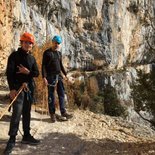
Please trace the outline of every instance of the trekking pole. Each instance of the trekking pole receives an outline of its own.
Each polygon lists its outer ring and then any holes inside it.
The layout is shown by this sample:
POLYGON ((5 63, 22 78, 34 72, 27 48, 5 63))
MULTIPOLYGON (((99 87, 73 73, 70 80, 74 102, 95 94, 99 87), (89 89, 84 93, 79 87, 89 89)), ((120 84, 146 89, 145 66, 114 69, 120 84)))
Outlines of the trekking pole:
POLYGON ((1 115, 0 118, 1 119, 5 114, 11 106, 15 101, 19 95, 22 91, 24 87, 24 85, 22 85, 18 91, 17 94, 11 102, 5 109, 1 115))

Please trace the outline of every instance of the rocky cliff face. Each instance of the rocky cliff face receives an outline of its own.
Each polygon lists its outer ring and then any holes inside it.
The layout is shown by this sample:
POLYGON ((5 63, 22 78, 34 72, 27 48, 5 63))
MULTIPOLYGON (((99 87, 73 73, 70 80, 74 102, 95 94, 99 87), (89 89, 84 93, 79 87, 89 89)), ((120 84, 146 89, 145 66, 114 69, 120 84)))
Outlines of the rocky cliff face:
POLYGON ((13 17, 13 12, 15 4, 15 2, 14 0, 8 1, 2 1, 4 0, 0 1, 0 30, 1 28, 0 35, 0 76, 1 74, 0 79, 2 84, 6 83, 5 80, 6 82, 4 75, 4 71, 6 66, 7 60, 7 58, 9 54, 10 50, 13 46, 12 44, 13 36, 13 30, 12 26, 13 22, 14 15, 13 17))
POLYGON ((18 47, 20 34, 25 31, 28 31, 34 34, 36 39, 36 43, 40 45, 48 39, 53 37, 55 34, 59 34, 63 37, 62 53, 64 56, 68 68, 83 68, 89 70, 94 70, 98 69, 111 72, 108 78, 103 77, 104 83, 109 82, 116 88, 119 96, 123 103, 131 103, 130 96, 130 85, 136 76, 136 68, 139 67, 149 72, 150 66, 144 64, 145 61, 148 65, 152 60, 152 58, 148 57, 146 49, 147 45, 145 38, 149 30, 152 31, 150 25, 143 24, 147 20, 146 11, 144 10, 149 10, 152 16, 154 16, 155 5, 153 0, 100 0, 96 1, 92 0, 55 0, 57 1, 49 0, 42 1, 40 0, 1 0, 0 5, 1 10, 0 17, 0 25, 1 29, 0 36, 0 59, 1 75, 5 70, 7 57, 13 49, 18 47))

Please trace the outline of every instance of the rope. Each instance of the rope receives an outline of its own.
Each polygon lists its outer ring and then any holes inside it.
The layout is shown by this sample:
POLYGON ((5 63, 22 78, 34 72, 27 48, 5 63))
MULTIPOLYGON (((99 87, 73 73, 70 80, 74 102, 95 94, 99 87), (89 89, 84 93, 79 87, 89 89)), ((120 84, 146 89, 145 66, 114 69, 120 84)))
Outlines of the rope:
POLYGON ((2 118, 6 113, 7 111, 8 113, 8 110, 15 101, 24 88, 26 86, 22 85, 18 91, 17 94, 11 102, 5 109, 1 115, 0 118, 1 120, 2 118))

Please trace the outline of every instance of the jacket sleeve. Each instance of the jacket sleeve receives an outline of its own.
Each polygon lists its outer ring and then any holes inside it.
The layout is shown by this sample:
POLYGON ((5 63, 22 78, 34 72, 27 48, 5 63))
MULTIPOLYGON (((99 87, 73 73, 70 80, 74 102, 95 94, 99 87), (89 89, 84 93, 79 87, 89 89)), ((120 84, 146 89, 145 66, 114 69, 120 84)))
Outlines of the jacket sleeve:
POLYGON ((45 78, 47 77, 46 66, 45 67, 46 59, 46 52, 43 53, 42 64, 42 77, 45 78))
POLYGON ((16 70, 15 57, 15 52, 13 52, 8 58, 6 72, 7 80, 9 87, 10 90, 12 90, 16 89, 15 82, 16 84, 15 74, 16 70))
POLYGON ((29 76, 33 78, 34 77, 38 77, 39 76, 39 72, 37 64, 35 58, 33 56, 34 62, 32 68, 30 72, 29 76))

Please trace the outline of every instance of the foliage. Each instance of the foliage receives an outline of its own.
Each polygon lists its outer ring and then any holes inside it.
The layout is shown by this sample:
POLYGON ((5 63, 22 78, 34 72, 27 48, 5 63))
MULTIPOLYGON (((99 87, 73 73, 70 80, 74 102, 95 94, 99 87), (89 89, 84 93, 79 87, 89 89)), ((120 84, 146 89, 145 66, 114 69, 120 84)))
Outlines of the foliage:
POLYGON ((94 96, 92 96, 92 101, 90 105, 90 110, 96 113, 100 113, 104 114, 104 92, 97 92, 99 93, 94 96))
POLYGON ((133 83, 132 88, 132 94, 131 92, 132 99, 133 97, 135 112, 136 110, 139 114, 140 111, 145 111, 151 113, 155 118, 155 74, 154 72, 148 73, 144 73, 141 71, 137 71, 138 76, 137 80, 133 83))
POLYGON ((140 14, 140 22, 145 28, 145 33, 144 37, 145 43, 145 49, 143 57, 145 57, 145 62, 147 59, 147 63, 149 63, 155 60, 155 54, 154 56, 155 48, 155 22, 154 7, 152 4, 150 7, 150 4, 146 4, 145 6, 141 6, 141 13, 143 14, 140 14))
POLYGON ((92 101, 90 97, 91 96, 89 96, 87 91, 85 91, 81 98, 81 101, 82 107, 85 111, 87 108, 90 108, 90 106, 92 102, 92 101))
POLYGON ((104 98, 104 106, 105 114, 107 114, 111 116, 124 116, 125 118, 126 114, 126 108, 120 104, 115 88, 109 85, 107 85, 105 89, 104 98))
POLYGON ((82 98, 82 96, 84 92, 84 83, 78 80, 76 80, 73 84, 68 82, 63 84, 65 84, 65 85, 67 96, 68 94, 69 102, 70 106, 73 107, 73 105, 77 105, 79 107, 81 106, 82 98))
POLYGON ((90 95, 93 99, 95 95, 96 97, 99 91, 98 80, 97 82, 96 76, 90 76, 90 77, 85 80, 87 80, 86 83, 87 88, 89 96, 90 95))

